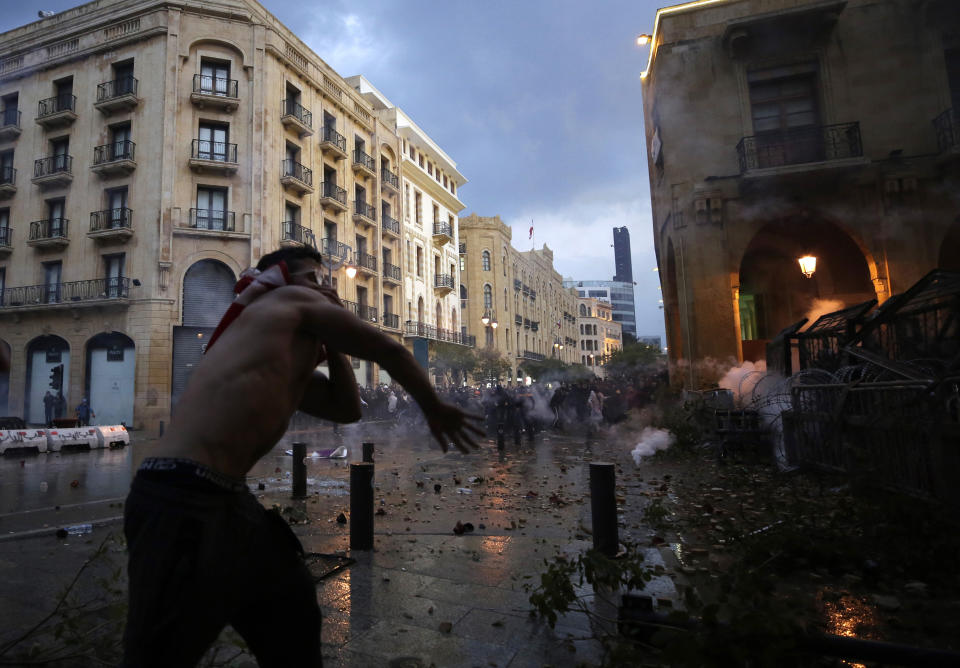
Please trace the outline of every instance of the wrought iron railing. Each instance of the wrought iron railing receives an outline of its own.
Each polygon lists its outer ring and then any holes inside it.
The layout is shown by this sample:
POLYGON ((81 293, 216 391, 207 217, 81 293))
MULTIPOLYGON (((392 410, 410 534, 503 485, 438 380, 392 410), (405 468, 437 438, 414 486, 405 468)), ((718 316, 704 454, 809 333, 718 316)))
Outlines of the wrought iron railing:
POLYGON ((11 166, 0 167, 0 185, 15 185, 16 177, 17 170, 11 166))
POLYGON ((331 143, 344 153, 346 153, 346 138, 340 134, 333 128, 325 126, 321 128, 321 143, 331 143))
POLYGON ((382 225, 383 229, 392 232, 397 235, 400 235, 400 225, 399 221, 386 214, 382 212, 382 225))
POLYGON ((399 189, 399 178, 397 174, 385 168, 381 168, 381 180, 384 184, 389 185, 396 189, 399 189))
POLYGON ((287 241, 293 241, 316 248, 316 241, 313 231, 308 228, 298 224, 293 221, 284 221, 282 224, 282 235, 281 239, 287 241))
POLYGON ((344 243, 331 238, 323 238, 321 242, 321 253, 328 258, 338 258, 343 261, 350 255, 351 247, 344 243))
POLYGON ((104 278, 28 286, 18 286, 7 288, 0 293, 0 306, 11 307, 68 302, 97 301, 111 299, 125 299, 129 297, 130 278, 125 277, 104 278))
POLYGON ((517 356, 523 359, 534 361, 543 361, 546 355, 527 350, 524 350, 522 354, 517 356))
POLYGON ((105 163, 121 160, 134 160, 135 152, 135 144, 133 141, 126 140, 95 147, 93 165, 99 165, 105 163))
POLYGON ((193 139, 191 157, 195 159, 234 163, 237 162, 237 144, 233 143, 218 142, 209 140, 193 139))
POLYGON ((53 218, 49 219, 30 222, 29 241, 38 241, 48 239, 67 238, 68 234, 68 230, 69 220, 62 218, 53 218))
POLYGON ((355 201, 354 212, 371 220, 376 221, 376 209, 371 205, 361 201, 355 201))
POLYGON ((345 207, 347 204, 347 194, 346 190, 338 186, 335 182, 325 181, 321 183, 321 197, 334 199, 345 207))
POLYGON ((286 159, 282 161, 282 176, 287 177, 292 177, 311 187, 313 183, 312 176, 312 170, 304 166, 300 163, 291 159, 286 159))
POLYGON ((375 162, 372 157, 360 149, 355 149, 353 153, 353 163, 360 165, 371 171, 375 172, 375 162))
POLYGON ((399 266, 390 263, 384 262, 383 265, 383 272, 384 278, 392 279, 396 281, 401 281, 401 270, 399 266))
POLYGON ((8 226, 0 227, 0 246, 12 246, 12 229, 8 226))
POLYGON ((292 116, 308 127, 312 128, 312 113, 293 100, 286 99, 282 101, 282 106, 283 114, 286 115, 292 116))
POLYGON ((519 292, 521 290, 522 284, 520 279, 514 279, 513 283, 514 289, 514 290, 519 292))
POLYGON ((960 127, 955 110, 951 108, 943 112, 932 121, 935 130, 937 141, 939 151, 943 152, 954 147, 960 146, 960 127))
POLYGON ((193 92, 208 95, 212 95, 233 98, 238 98, 238 80, 216 77, 211 75, 195 74, 193 78, 193 92))
POLYGON ((356 262, 359 267, 372 271, 377 271, 377 257, 368 253, 358 251, 355 255, 356 262))
POLYGON ((61 154, 35 160, 34 177, 40 177, 52 175, 58 173, 72 173, 72 156, 61 154))
POLYGON ((399 329, 399 315, 392 313, 384 313, 383 315, 382 322, 383 326, 388 328, 395 329, 399 329))
POLYGON ((370 322, 377 322, 378 316, 378 309, 375 307, 363 304, 358 304, 358 311, 357 315, 363 320, 370 322))
POLYGON ((0 112, 0 127, 20 127, 21 123, 21 111, 16 108, 8 108, 0 112))
POLYGON ((77 99, 75 95, 64 94, 38 101, 38 118, 42 118, 51 115, 65 111, 76 111, 76 103, 77 99))
POLYGON ((90 223, 90 231, 93 232, 112 229, 132 229, 132 210, 128 208, 115 208, 106 210, 91 212, 90 223))
POLYGON ((433 225, 433 235, 437 236, 442 235, 452 237, 453 235, 452 227, 449 223, 440 221, 435 221, 433 225))
POLYGON ((456 332, 436 327, 427 323, 415 321, 406 321, 404 331, 406 336, 414 336, 464 345, 475 348, 476 342, 475 336, 469 335, 465 335, 460 332, 456 332))
POLYGON ((112 81, 102 83, 97 86, 97 102, 101 102, 107 100, 125 95, 132 95, 136 96, 138 91, 138 80, 132 76, 125 76, 112 81))
POLYGON ((740 173, 750 170, 860 157, 863 153, 859 123, 852 122, 832 125, 800 127, 786 130, 743 137, 737 145, 740 173))
POLYGON ((442 288, 453 289, 454 285, 454 280, 452 276, 447 274, 436 274, 434 277, 434 288, 442 288))
POLYGON ((235 231, 235 212, 215 209, 203 209, 191 208, 189 212, 189 227, 202 230, 231 231, 235 231))
POLYGON ((459 243, 458 251, 460 255, 463 255, 467 253, 467 247, 466 243, 459 243))

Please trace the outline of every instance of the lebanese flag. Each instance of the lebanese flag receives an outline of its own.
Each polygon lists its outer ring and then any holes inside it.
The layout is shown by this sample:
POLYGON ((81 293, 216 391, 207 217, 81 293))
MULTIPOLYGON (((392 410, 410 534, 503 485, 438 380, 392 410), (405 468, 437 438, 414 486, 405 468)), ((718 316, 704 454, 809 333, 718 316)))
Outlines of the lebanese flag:
POLYGON ((529 229, 529 239, 532 239, 534 230, 534 228, 532 224, 531 227, 529 229))

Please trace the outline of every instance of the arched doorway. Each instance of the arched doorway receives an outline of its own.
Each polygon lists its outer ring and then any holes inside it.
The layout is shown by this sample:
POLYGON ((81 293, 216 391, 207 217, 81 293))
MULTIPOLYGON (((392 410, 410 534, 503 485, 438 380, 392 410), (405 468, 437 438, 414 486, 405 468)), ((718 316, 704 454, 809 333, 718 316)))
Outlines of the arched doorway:
POLYGON ((938 268, 953 271, 960 271, 960 217, 953 221, 941 246, 938 262, 938 268))
POLYGON ((7 416, 10 414, 9 405, 9 382, 11 369, 12 355, 12 350, 10 344, 0 338, 0 416, 7 416))
POLYGON ((803 218, 777 221, 766 224, 752 239, 743 256, 740 267, 739 307, 744 361, 766 360, 766 345, 780 330, 806 316, 811 323, 821 315, 871 299, 876 297, 867 260, 860 248, 843 230, 828 222, 803 218), (807 254, 817 257, 816 271, 809 279, 801 273, 798 258, 807 254))
POLYGON ((133 424, 133 416, 135 392, 135 345, 132 339, 119 332, 97 334, 87 342, 86 371, 86 394, 97 417, 96 422, 103 425, 133 424))
POLYGON ((232 270, 225 264, 216 260, 207 259, 196 262, 189 268, 184 276, 181 305, 182 311, 182 326, 174 327, 173 372, 170 404, 175 405, 185 388, 193 370, 202 358, 206 342, 233 299, 233 288, 236 279, 232 270))
POLYGON ((66 340, 56 335, 43 335, 30 341, 27 347, 26 402, 24 413, 26 422, 33 424, 46 424, 45 405, 44 401, 48 391, 55 400, 50 400, 53 406, 53 418, 69 416, 67 399, 69 395, 70 373, 70 347, 66 340), (59 388, 57 384, 56 377, 59 381, 59 388), (60 371, 54 372, 57 367, 60 371))

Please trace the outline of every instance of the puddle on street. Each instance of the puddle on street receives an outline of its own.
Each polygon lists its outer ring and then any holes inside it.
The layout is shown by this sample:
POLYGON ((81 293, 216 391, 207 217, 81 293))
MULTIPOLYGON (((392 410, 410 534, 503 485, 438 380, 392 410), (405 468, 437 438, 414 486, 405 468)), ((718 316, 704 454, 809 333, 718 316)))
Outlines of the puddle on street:
MULTIPOLYGON (((837 593, 827 587, 817 592, 816 599, 817 606, 821 610, 825 624, 827 633, 843 637, 874 640, 881 640, 876 630, 880 622, 876 610, 863 599, 848 593, 837 593)), ((853 668, 866 668, 865 664, 843 661, 842 663, 853 668)))

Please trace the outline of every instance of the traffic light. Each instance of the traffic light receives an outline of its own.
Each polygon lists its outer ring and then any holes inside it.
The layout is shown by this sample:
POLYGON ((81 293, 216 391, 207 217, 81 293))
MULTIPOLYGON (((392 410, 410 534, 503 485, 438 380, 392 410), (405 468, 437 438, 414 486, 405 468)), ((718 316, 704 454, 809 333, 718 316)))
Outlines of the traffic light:
POLYGON ((63 374, 64 368, 63 363, 55 366, 51 369, 50 380, 50 385, 53 390, 61 390, 63 383, 63 374))

